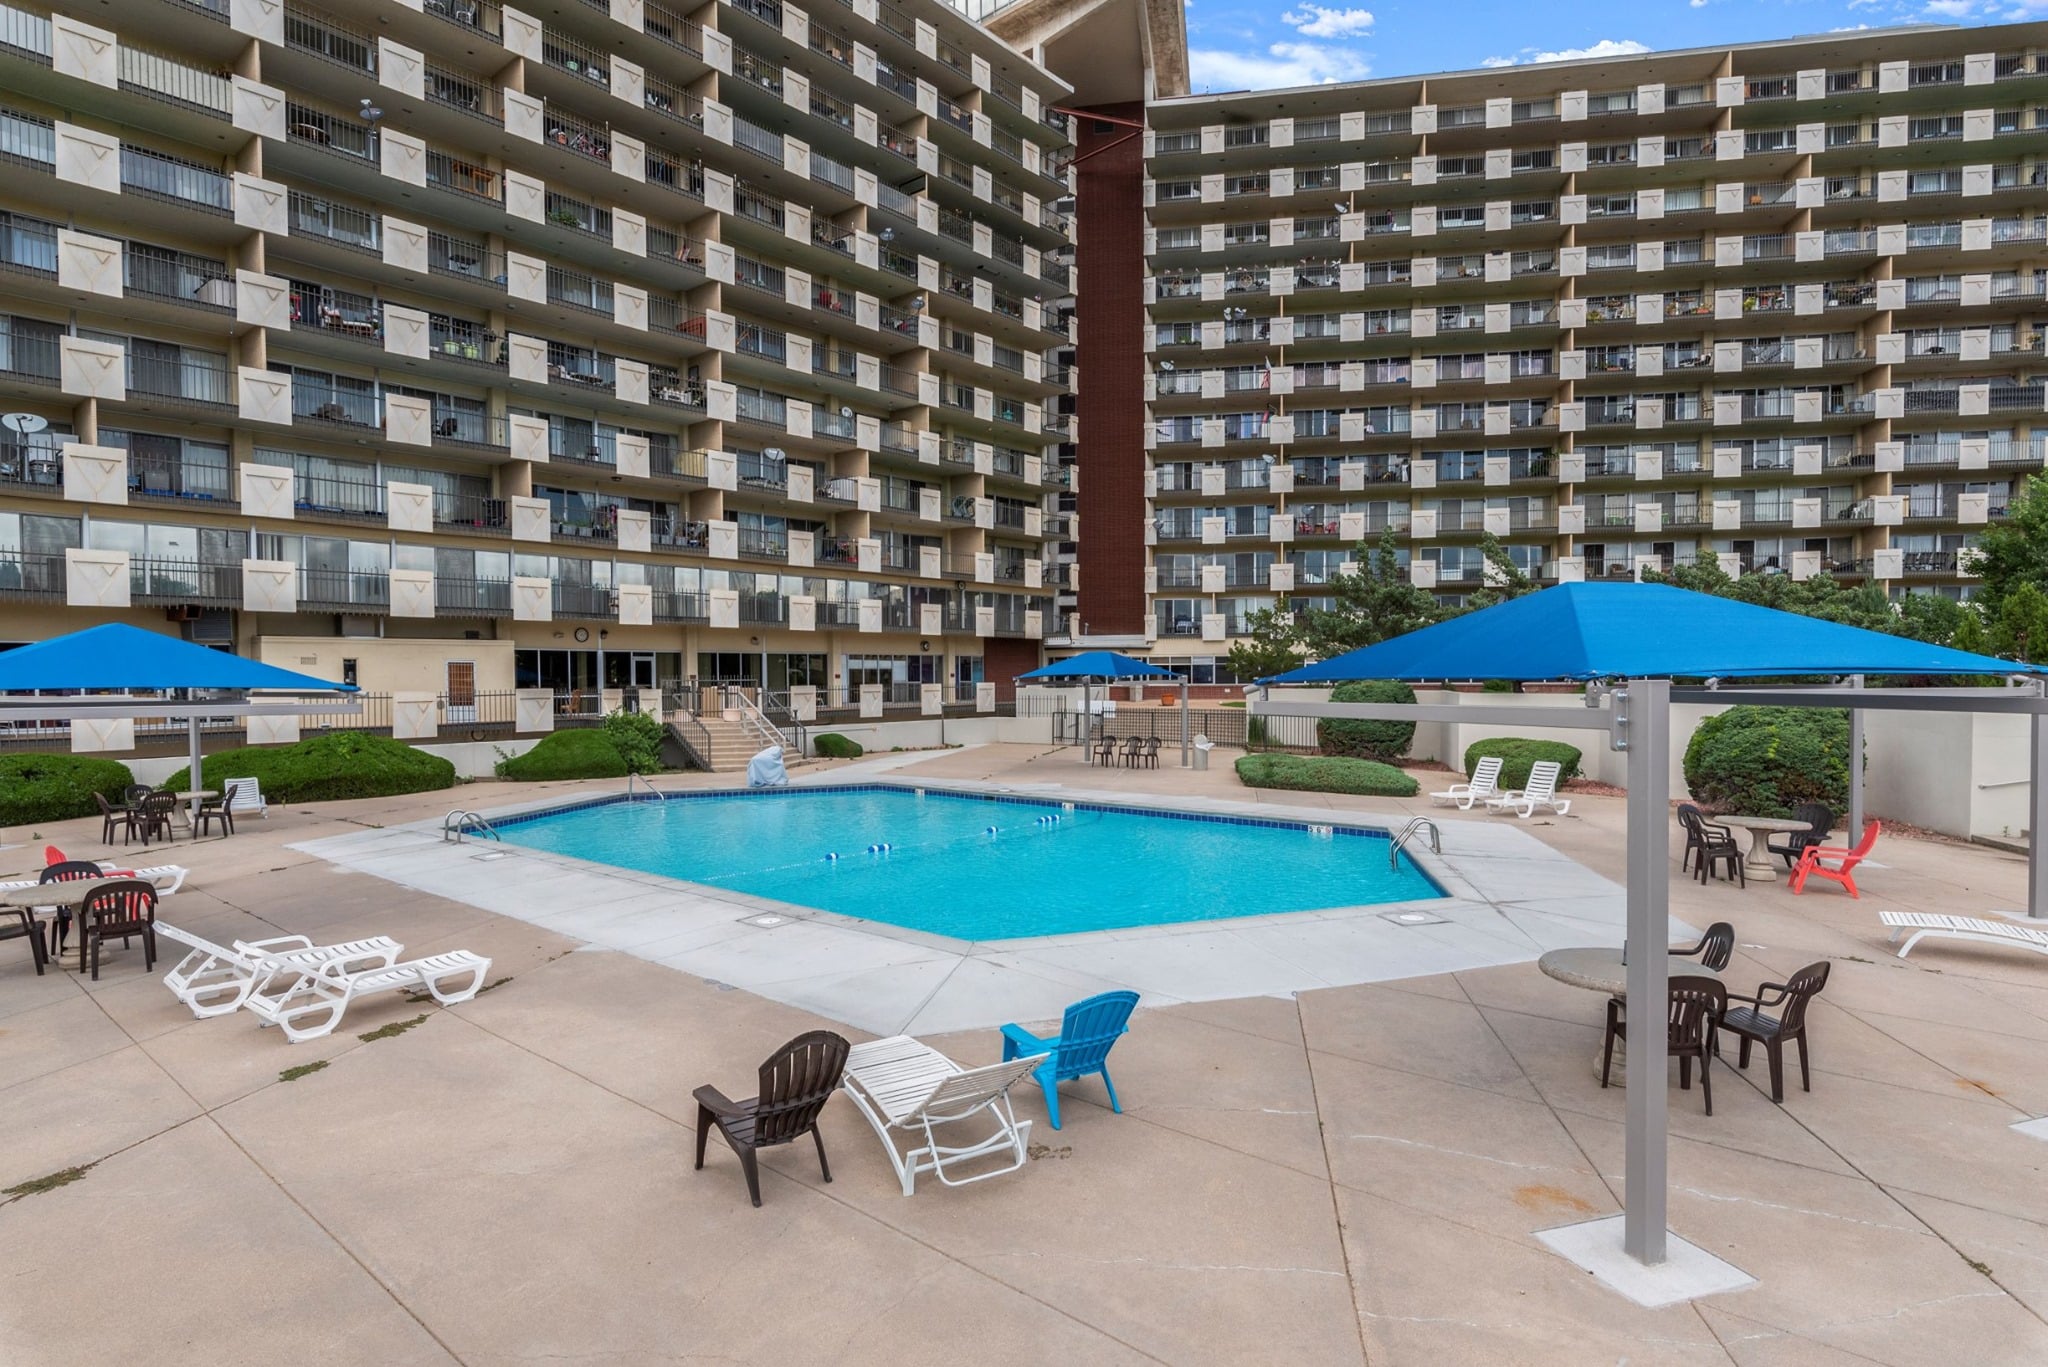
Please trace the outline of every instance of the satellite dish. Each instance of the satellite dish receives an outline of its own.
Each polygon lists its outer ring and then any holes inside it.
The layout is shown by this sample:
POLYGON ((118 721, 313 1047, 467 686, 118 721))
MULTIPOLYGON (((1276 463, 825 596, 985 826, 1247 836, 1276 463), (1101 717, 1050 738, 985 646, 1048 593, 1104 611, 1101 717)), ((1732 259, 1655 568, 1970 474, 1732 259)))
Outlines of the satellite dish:
POLYGON ((764 459, 771 461, 784 461, 786 453, 779 447, 770 447, 763 450, 762 455, 764 459))
POLYGON ((16 412, 0 415, 0 426, 25 437, 45 430, 49 425, 48 420, 39 414, 16 412))
POLYGON ((853 417, 854 413, 850 406, 841 406, 839 410, 839 416, 843 419, 849 419, 853 417))

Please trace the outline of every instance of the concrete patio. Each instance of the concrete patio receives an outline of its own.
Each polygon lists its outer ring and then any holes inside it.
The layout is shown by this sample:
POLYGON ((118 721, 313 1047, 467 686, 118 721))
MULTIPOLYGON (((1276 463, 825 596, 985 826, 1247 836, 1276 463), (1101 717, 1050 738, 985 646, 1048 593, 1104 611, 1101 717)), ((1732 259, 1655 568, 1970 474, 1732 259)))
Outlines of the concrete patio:
MULTIPOLYGON (((749 1207, 736 1160, 719 1143, 694 1173, 691 1088, 708 1081, 743 1096, 759 1060, 795 1032, 840 1022, 535 925, 339 868, 290 845, 578 790, 577 785, 512 785, 274 812, 231 839, 176 847, 195 874, 162 917, 217 940, 296 931, 327 940, 388 933, 417 953, 462 946, 494 956, 493 989, 452 1011, 388 998, 356 1009, 336 1037, 291 1047, 244 1016, 196 1022, 127 951, 93 985, 60 970, 38 979, 20 943, 0 944, 0 1188, 0 1247, 12 1289, 0 1302, 0 1363, 31 1364, 309 1362, 351 1364, 792 1360, 805 1363, 1460 1363, 2021 1364, 2048 1361, 2048 1145, 2010 1126, 2048 1113, 2048 963, 1988 947, 1927 945, 1902 964, 1885 950, 1879 909, 1978 912, 2021 904, 2024 861, 1986 848, 1885 839, 1861 898, 1673 878, 1673 916, 1737 925, 1736 991, 1826 957, 1835 968, 1813 1017, 1815 1090, 1774 1106, 1752 1076, 1717 1069, 1716 1116, 1702 1116, 1697 1091, 1671 1094, 1672 1228, 1758 1279, 1751 1288, 1655 1311, 1637 1308, 1540 1246, 1535 1231, 1619 1211, 1623 1097, 1591 1076, 1600 1000, 1544 977, 1530 964, 1142 1010, 1112 1059, 1126 1113, 1112 1116, 1093 1083, 1073 1087, 1057 1134, 1030 1095, 1035 1163, 1004 1181, 901 1198, 873 1135, 842 1100, 824 1118, 836 1181, 825 1186, 807 1148, 764 1153, 764 1209, 749 1207)), ((1067 753, 994 746, 878 759, 872 767, 922 777, 1260 801, 1227 772, 1092 770, 1067 753)), ((1620 798, 1578 797, 1571 816, 1521 828, 1607 878, 1621 877, 1620 798)), ((33 868, 47 839, 76 857, 98 853, 96 820, 7 836, 0 873, 33 868)), ((1280 803, 1400 818, 1424 804, 1278 793, 1280 803)), ((931 1036, 963 1063, 998 1057, 994 1030, 931 1036)))

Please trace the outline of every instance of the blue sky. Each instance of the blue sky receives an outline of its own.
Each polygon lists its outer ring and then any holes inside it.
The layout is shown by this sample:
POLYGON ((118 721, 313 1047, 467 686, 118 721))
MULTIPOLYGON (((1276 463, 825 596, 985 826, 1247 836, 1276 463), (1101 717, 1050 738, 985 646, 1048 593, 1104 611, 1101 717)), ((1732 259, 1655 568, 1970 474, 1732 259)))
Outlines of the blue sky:
POLYGON ((1285 0, 1187 0, 1186 14, 1193 89, 1198 92, 1285 86, 1726 43, 1910 23, 1976 24, 2048 19, 2048 0, 1580 0, 1568 5, 1552 0, 1381 0, 1377 3, 1289 3, 1285 0))

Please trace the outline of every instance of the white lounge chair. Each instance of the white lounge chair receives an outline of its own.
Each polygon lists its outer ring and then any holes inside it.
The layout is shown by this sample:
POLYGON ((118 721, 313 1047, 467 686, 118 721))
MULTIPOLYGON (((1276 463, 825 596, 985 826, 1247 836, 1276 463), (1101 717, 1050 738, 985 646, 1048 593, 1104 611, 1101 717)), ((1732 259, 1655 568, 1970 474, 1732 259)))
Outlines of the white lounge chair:
POLYGON ((267 1024, 279 1025, 290 1042, 297 1043, 332 1033, 353 1001, 378 992, 423 987, 444 1007, 469 1000, 481 991, 492 960, 467 951, 452 951, 419 959, 351 972, 344 961, 328 960, 301 970, 282 992, 252 991, 242 1004, 267 1024), (467 977, 459 987, 449 991, 444 982, 467 977))
POLYGON ((1554 761, 1539 761, 1532 765, 1528 788, 1504 793, 1486 800, 1489 813, 1513 812, 1519 819, 1529 819, 1540 808, 1561 816, 1568 813, 1571 800, 1557 798, 1556 792, 1561 766, 1554 761))
POLYGON ((1927 938, 1967 940, 2032 950, 2048 955, 2048 930, 2010 922, 1927 913, 1881 912, 1880 921, 1892 930, 1889 942, 1896 943, 1900 934, 1907 930, 1915 931, 1897 951, 1898 957, 1905 958, 1920 940, 1927 938))
POLYGON ((329 945, 316 945, 306 936, 286 936, 254 941, 235 941, 231 947, 223 947, 182 929, 158 920, 156 933, 188 947, 189 952, 165 974, 165 984, 197 1019, 225 1015, 240 1009, 250 995, 265 988, 277 977, 288 974, 295 980, 300 973, 332 959, 353 969, 387 967, 397 961, 403 946, 385 936, 329 945))
POLYGON ((1440 806, 1455 806, 1462 810, 1469 810, 1477 803, 1499 796, 1498 780, 1504 760, 1497 756, 1483 756, 1476 764, 1469 782, 1452 785, 1449 789, 1431 793, 1433 804, 1440 806))
POLYGON ((251 812, 267 819, 267 803, 261 792, 259 780, 251 778, 224 778, 222 792, 232 794, 228 806, 230 811, 236 814, 251 812))
POLYGON ((1026 1142, 1031 1122, 1016 1120, 1007 1095, 1012 1087, 1025 1080, 1050 1056, 1046 1053, 967 1070, 939 1052, 906 1035, 855 1045, 849 1053, 841 1086, 880 1136, 906 1196, 913 1195, 917 1174, 931 1171, 947 1186, 960 1186, 1016 1170, 1027 1161, 1026 1142), (932 1127, 966 1121, 984 1112, 994 1123, 994 1131, 971 1143, 950 1146, 939 1143, 932 1127), (1006 1150, 1012 1160, 1003 1166, 962 1177, 950 1175, 962 1165, 1006 1150), (905 1150, 898 1147, 898 1135, 913 1145, 905 1150))
MULTIPOLYGON (((150 866, 126 871, 118 861, 96 861, 109 876, 134 877, 151 883, 161 896, 168 896, 178 891, 189 874, 189 869, 184 866, 174 865, 150 866)), ((35 880, 0 881, 0 892, 8 892, 41 885, 35 880)))

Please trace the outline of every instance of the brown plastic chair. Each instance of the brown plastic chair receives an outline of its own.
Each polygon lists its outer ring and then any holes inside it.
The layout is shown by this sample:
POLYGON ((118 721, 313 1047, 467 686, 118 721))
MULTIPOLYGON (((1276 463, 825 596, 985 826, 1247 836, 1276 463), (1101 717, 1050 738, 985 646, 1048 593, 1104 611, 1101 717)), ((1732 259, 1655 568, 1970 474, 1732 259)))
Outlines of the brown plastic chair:
POLYGON ((28 908, 0 908, 0 941, 21 938, 28 939, 36 972, 40 976, 45 973, 48 956, 43 929, 28 908))
POLYGON ((714 1124, 741 1160, 753 1206, 762 1206, 756 1155, 759 1149, 790 1143, 808 1133, 814 1138, 824 1182, 832 1181, 818 1123, 820 1113, 840 1082, 851 1045, 846 1039, 831 1031, 811 1031, 790 1041, 759 1067, 758 1097, 735 1103, 709 1084, 692 1093, 698 1104, 695 1169, 703 1169, 707 1140, 714 1124))
POLYGON ((126 946, 131 936, 140 935, 143 942, 146 972, 154 969, 156 947, 154 927, 157 895, 153 885, 141 879, 123 879, 93 890, 87 895, 79 911, 79 926, 87 952, 91 978, 98 981, 100 947, 107 939, 119 937, 126 946))
POLYGON ((1143 744, 1143 738, 1133 735, 1125 740, 1120 757, 1121 763, 1126 767, 1137 767, 1143 744))
POLYGON ((165 841, 174 841, 174 819, 177 802, 175 794, 163 791, 152 791, 142 799, 135 820, 144 845, 148 845, 153 837, 160 834, 165 841))
POLYGON ((1747 1068, 1753 1043, 1761 1043, 1767 1051, 1773 1102, 1783 1103, 1782 1049, 1788 1040, 1797 1042, 1803 1091, 1811 1091, 1806 1030, 1807 1003, 1823 989, 1832 967, 1828 961, 1818 961, 1799 970, 1785 983, 1763 983, 1754 995, 1728 994, 1728 1000, 1750 1004, 1726 1010, 1721 1025, 1741 1040, 1737 1066, 1747 1068), (1762 1008, 1783 1006, 1782 1013, 1775 1018, 1764 1014, 1762 1008))
MULTIPOLYGON (((38 884, 101 878, 106 875, 99 865, 86 861, 68 860, 48 865, 39 872, 38 884)), ((55 954, 61 954, 72 918, 70 910, 60 907, 50 935, 55 954)))
POLYGON ((226 784, 218 797, 200 800, 194 819, 194 837, 206 834, 209 824, 219 824, 227 837, 235 834, 232 806, 237 794, 238 784, 231 782, 226 784))
POLYGON ((1685 804, 1678 809, 1678 819, 1687 832, 1687 853, 1696 860, 1695 869, 1697 881, 1705 883, 1719 863, 1726 861, 1731 878, 1746 889, 1746 874, 1741 847, 1728 829, 1708 822, 1698 808, 1685 804))
POLYGON ((1699 942, 1689 947, 1669 949, 1672 956, 1697 957, 1703 966, 1718 972, 1725 969, 1731 960, 1735 941, 1735 933, 1733 925, 1724 921, 1711 924, 1699 942))
POLYGON ((1161 741, 1157 736, 1146 738, 1140 757, 1146 767, 1153 768, 1158 768, 1161 741))
POLYGON ((102 793, 95 792, 93 795, 103 817, 103 844, 111 845, 117 827, 121 829, 124 846, 128 843, 136 828, 137 812, 128 806, 113 806, 102 793))
MULTIPOLYGON (((1667 1031, 1667 1054, 1680 1060, 1680 1090, 1690 1090, 1691 1060, 1698 1058, 1706 1115, 1712 1116, 1710 1062, 1714 1054, 1715 1032, 1726 1005, 1726 990, 1718 980, 1686 977, 1669 982, 1669 1013, 1667 1031)), ((1603 1049, 1601 1087, 1608 1087, 1615 1042, 1626 1038, 1623 1000, 1610 997, 1607 1013, 1607 1031, 1603 1049)))

